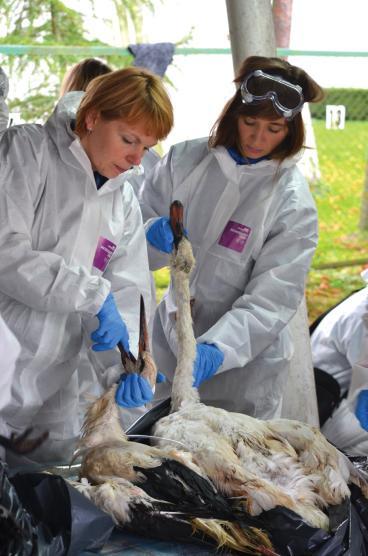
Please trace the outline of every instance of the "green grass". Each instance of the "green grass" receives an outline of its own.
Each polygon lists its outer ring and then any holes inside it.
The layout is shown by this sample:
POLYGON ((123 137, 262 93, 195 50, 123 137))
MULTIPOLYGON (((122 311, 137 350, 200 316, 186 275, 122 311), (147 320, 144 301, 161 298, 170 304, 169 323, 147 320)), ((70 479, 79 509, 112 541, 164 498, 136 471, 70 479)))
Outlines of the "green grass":
POLYGON ((169 269, 166 267, 153 272, 154 276, 156 288, 156 298, 157 302, 160 300, 168 285, 169 281, 169 269))
MULTIPOLYGON (((347 267, 335 269, 318 270, 313 267, 337 261, 350 261, 356 259, 368 259, 368 233, 359 232, 360 209, 368 147, 368 122, 346 122, 345 130, 326 130, 324 121, 316 120, 313 124, 317 142, 320 167, 322 177, 321 183, 312 190, 316 203, 319 217, 319 242, 308 278, 306 291, 309 317, 311 322, 321 313, 354 290, 359 288, 364 284, 359 274, 365 265, 347 267)), ((157 300, 161 299, 169 281, 169 273, 167 268, 154 272, 157 291, 157 300)))
POLYGON ((316 265, 334 260, 345 260, 347 255, 349 259, 362 257, 362 253, 366 252, 368 237, 358 233, 358 226, 360 214, 360 206, 364 176, 366 153, 368 146, 368 122, 347 122, 345 130, 326 130, 322 121, 315 121, 314 127, 317 143, 320 168, 322 175, 322 183, 314 193, 318 210, 320 235, 319 244, 313 262, 316 265))
POLYGON ((352 291, 364 285, 359 275, 364 265, 346 267, 337 269, 315 270, 316 266, 337 261, 347 261, 368 258, 368 234, 359 231, 360 212, 368 145, 368 122, 347 122, 344 130, 327 130, 323 121, 318 120, 313 123, 317 143, 322 182, 313 192, 317 206, 319 221, 319 243, 313 261, 307 284, 307 300, 309 317, 311 321, 322 312, 352 291))

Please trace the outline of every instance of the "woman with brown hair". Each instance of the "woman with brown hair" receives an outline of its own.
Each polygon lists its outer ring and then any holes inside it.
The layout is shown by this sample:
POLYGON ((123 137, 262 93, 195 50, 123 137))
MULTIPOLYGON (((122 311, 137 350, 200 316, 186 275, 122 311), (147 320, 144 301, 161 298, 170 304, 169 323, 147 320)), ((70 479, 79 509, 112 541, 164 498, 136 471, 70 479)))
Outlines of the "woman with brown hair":
MULTIPOLYGON (((235 80, 237 91, 225 106, 208 139, 194 140, 175 145, 156 167, 143 186, 140 199, 149 247, 150 269, 154 270, 167 264, 167 254, 172 250, 173 236, 168 220, 170 203, 176 198, 184 204, 185 226, 194 251, 196 266, 191 278, 192 314, 197 344, 197 355, 193 370, 194 385, 200 388, 201 401, 212 405, 262 418, 279 417, 293 348, 288 326, 303 296, 306 275, 317 243, 317 213, 308 185, 296 166, 296 158, 303 147, 304 129, 301 113, 304 102, 315 102, 323 97, 322 89, 305 71, 280 59, 252 56, 244 61, 235 80)), ((168 383, 158 386, 156 400, 167 397, 176 364, 176 303, 172 284, 156 311, 153 328, 153 352, 158 368, 168 376, 168 383)))
MULTIPOLYGON (((79 91, 79 93, 74 93, 72 97, 76 105, 75 110, 77 110, 78 105, 83 95, 81 92, 86 90, 90 82, 95 78, 101 75, 104 75, 113 71, 107 64, 96 58, 87 58, 72 66, 69 71, 65 74, 60 90, 60 97, 71 92, 79 91)), ((148 149, 145 153, 140 166, 141 173, 137 172, 129 178, 129 182, 132 186, 135 193, 137 194, 142 183, 144 176, 150 171, 160 158, 156 151, 152 149, 148 149)), ((156 306, 155 300, 153 300, 152 307, 156 306)), ((155 295, 154 287, 151 294, 155 295)), ((1 122, 0 127, 1 130, 1 122)))
POLYGON ((87 58, 72 66, 68 72, 64 76, 60 90, 60 96, 62 96, 68 92, 73 91, 85 91, 90 81, 96 77, 109 73, 113 71, 107 64, 96 58, 87 58))
POLYGON ((169 133, 173 123, 172 105, 160 79, 149 71, 137 68, 127 68, 98 77, 89 84, 76 113, 68 95, 62 98, 46 125, 26 124, 5 130, 0 139, 0 216, 2 224, 0 232, 0 313, 22 347, 14 372, 3 373, 0 379, 0 430, 6 437, 33 425, 36 437, 40 430, 49 430, 49 441, 42 446, 38 459, 49 460, 67 459, 79 435, 78 402, 79 390, 76 370, 82 345, 90 342, 86 330, 92 330, 93 351, 108 354, 117 361, 119 356, 116 346, 120 341, 129 351, 129 333, 138 334, 139 295, 144 294, 149 307, 150 286, 146 246, 140 208, 128 180, 146 151, 169 133), (4 384, 12 384, 12 390, 4 388, 4 384))

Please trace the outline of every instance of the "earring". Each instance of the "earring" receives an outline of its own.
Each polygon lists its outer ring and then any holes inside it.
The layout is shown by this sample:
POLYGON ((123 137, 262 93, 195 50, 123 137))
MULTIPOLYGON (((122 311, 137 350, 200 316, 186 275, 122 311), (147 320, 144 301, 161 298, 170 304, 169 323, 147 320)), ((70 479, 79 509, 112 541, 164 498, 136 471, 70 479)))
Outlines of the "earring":
POLYGON ((93 130, 91 128, 87 128, 87 133, 90 134, 91 134, 93 130))

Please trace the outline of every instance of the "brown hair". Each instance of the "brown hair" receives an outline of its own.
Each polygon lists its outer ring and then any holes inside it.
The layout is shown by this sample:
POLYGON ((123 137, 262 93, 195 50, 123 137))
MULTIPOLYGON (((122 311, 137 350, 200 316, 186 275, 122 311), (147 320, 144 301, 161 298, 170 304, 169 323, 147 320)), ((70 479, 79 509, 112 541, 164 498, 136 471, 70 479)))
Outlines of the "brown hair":
POLYGON ((104 120, 124 119, 127 124, 135 124, 139 122, 144 122, 147 134, 154 135, 159 139, 164 139, 170 131, 173 125, 173 108, 168 95, 159 77, 146 69, 134 67, 129 67, 95 78, 89 85, 77 111, 75 131, 81 137, 87 133, 85 122, 87 114, 92 111, 99 113, 104 120))
POLYGON ((88 58, 76 64, 65 74, 60 91, 60 96, 62 96, 68 92, 73 91, 85 91, 90 81, 96 77, 109 73, 113 70, 110 67, 100 60, 95 58, 88 58))
MULTIPOLYGON (((240 145, 237 122, 240 116, 261 117, 267 119, 280 118, 280 114, 276 112, 271 101, 267 100, 252 104, 243 104, 240 89, 240 85, 251 72, 260 69, 270 74, 280 76, 293 84, 301 86, 305 102, 319 102, 324 96, 323 89, 302 69, 279 58, 252 56, 244 60, 234 81, 238 87, 237 91, 224 107, 210 134, 209 143, 210 147, 222 145, 226 147, 239 149, 240 145)), ((305 138, 305 131, 301 113, 298 113, 293 119, 287 121, 288 133, 285 138, 270 155, 273 159, 282 160, 297 153, 303 146, 305 138)))

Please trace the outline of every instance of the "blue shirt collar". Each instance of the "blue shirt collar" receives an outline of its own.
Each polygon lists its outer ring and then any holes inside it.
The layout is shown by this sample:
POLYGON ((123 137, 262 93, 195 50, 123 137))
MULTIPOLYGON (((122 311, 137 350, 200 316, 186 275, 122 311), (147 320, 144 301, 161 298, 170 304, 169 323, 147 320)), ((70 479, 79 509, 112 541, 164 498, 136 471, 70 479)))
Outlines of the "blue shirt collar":
POLYGON ((239 165, 246 165, 255 164, 263 160, 268 160, 269 158, 268 156, 264 156, 259 158, 254 159, 252 158, 244 157, 239 153, 237 149, 229 147, 227 150, 229 154, 235 162, 239 165))
POLYGON ((94 176, 97 189, 98 189, 103 186, 103 185, 108 179, 108 178, 102 175, 99 172, 95 171, 93 173, 94 176))

